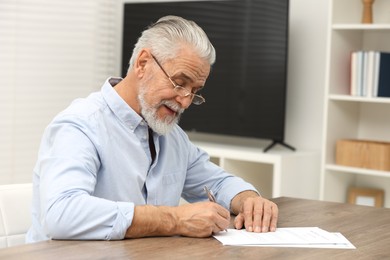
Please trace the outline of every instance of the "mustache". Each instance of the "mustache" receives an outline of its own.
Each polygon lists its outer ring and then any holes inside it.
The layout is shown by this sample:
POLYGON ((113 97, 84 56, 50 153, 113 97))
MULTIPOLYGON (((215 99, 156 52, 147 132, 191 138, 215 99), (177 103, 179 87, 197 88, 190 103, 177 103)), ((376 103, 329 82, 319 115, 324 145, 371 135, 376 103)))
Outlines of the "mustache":
POLYGON ((183 113, 184 113, 185 109, 183 108, 177 103, 171 100, 163 100, 163 102, 162 100, 158 106, 159 107, 163 105, 167 106, 169 108, 174 111, 179 115, 183 113))

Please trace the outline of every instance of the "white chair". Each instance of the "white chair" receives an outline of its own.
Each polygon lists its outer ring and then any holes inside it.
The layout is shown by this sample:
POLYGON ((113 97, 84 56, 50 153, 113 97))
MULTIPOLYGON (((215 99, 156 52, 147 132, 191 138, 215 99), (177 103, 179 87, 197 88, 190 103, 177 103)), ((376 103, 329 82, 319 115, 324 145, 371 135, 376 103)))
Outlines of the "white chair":
POLYGON ((31 225, 31 215, 32 193, 32 183, 27 183, 25 184, 18 184, 0 185, 0 248, 8 247, 23 244, 25 243, 25 235, 28 229, 31 225))

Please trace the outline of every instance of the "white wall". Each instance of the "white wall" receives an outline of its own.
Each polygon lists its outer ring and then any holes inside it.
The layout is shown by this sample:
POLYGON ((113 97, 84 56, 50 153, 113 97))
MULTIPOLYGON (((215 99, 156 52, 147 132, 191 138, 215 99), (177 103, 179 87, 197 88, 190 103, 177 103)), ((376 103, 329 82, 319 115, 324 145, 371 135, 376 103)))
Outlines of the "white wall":
POLYGON ((288 87, 286 119, 286 141, 299 149, 312 150, 321 151, 322 131, 325 81, 326 49, 329 0, 290 0, 290 18, 288 80, 288 87))
POLYGON ((118 34, 115 19, 117 11, 111 0, 17 0, 1 0, 0 5, 0 92, 0 184, 9 183, 32 182, 32 171, 37 155, 39 143, 44 129, 54 115, 64 108, 76 97, 86 96, 89 92, 99 89, 103 81, 120 67, 115 52, 116 37, 118 34))

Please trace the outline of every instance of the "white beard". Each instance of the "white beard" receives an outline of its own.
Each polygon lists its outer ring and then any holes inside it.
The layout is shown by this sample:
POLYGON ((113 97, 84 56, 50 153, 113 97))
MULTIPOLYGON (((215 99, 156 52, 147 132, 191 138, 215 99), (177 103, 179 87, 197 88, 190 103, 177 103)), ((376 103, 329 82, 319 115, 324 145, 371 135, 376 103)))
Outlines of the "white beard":
POLYGON ((184 111, 184 109, 180 107, 180 105, 175 102, 171 100, 163 100, 155 106, 150 105, 145 101, 146 87, 144 86, 140 88, 140 92, 138 96, 138 100, 140 104, 141 110, 141 114, 151 129, 155 132, 160 135, 165 135, 171 131, 179 121, 181 115, 184 111), (157 110, 160 106, 165 105, 177 113, 172 116, 167 116, 163 119, 158 118, 157 110))

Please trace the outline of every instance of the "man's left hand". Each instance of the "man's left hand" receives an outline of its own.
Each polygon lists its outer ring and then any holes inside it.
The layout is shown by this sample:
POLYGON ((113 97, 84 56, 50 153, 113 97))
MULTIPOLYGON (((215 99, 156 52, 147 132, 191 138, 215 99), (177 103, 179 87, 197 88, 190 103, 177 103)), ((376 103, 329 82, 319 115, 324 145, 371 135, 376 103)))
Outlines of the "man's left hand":
POLYGON ((260 196, 256 193, 252 191, 245 191, 235 196, 232 201, 232 212, 237 215, 234 221, 234 227, 237 229, 242 229, 244 226, 247 231, 260 233, 261 232, 272 232, 276 230, 278 217, 278 208, 276 204, 260 196))

